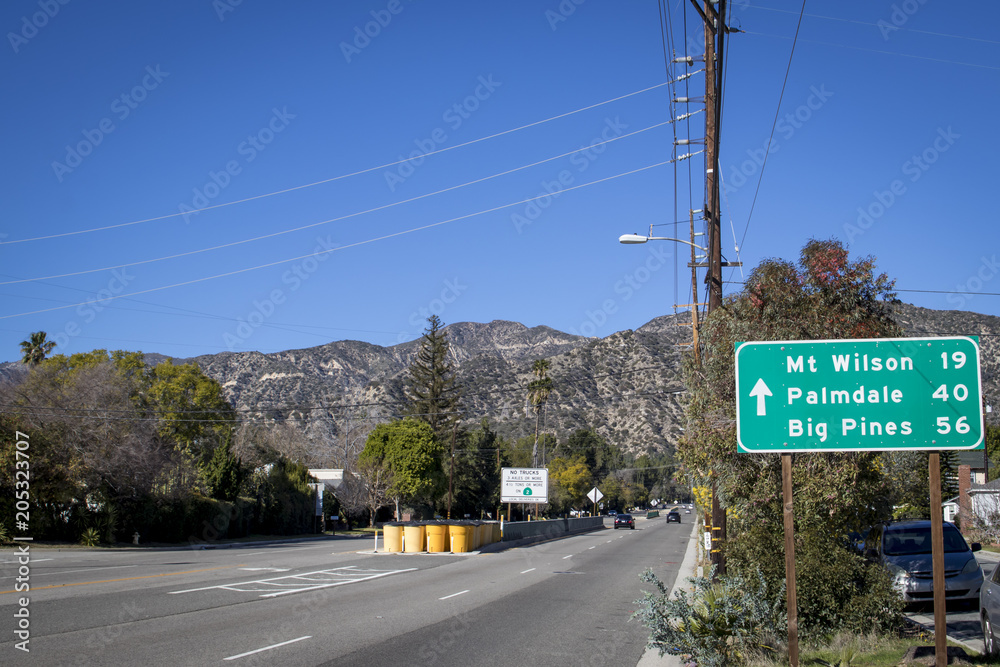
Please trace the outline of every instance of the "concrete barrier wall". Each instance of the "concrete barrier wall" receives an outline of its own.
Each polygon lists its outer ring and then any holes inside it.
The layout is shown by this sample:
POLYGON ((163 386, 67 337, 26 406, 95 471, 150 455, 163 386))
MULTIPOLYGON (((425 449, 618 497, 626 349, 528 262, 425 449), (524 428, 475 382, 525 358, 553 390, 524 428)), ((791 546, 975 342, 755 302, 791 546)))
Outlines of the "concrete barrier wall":
POLYGON ((544 538, 549 539, 573 533, 592 531, 603 528, 604 522, 604 517, 567 518, 519 522, 504 522, 502 541, 507 542, 529 538, 544 538))

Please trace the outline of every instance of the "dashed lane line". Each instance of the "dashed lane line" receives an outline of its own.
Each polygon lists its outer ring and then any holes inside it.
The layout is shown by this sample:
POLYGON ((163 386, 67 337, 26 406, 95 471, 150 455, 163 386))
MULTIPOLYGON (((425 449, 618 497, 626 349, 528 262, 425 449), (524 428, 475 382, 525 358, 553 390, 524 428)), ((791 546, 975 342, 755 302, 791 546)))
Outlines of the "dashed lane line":
POLYGON ((439 600, 444 600, 452 598, 469 592, 469 589, 468 589, 449 595, 439 598, 439 600))
POLYGON ((276 644, 229 657, 224 658, 225 661, 234 660, 252 655, 277 648, 307 639, 311 638, 311 636, 304 636, 276 644))

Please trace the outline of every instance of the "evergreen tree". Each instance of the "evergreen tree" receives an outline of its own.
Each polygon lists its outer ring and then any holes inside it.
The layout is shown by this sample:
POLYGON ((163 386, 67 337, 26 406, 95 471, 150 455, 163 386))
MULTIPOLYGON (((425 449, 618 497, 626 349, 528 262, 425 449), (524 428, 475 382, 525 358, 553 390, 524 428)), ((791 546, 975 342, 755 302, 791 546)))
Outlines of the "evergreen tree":
POLYGON ((421 340, 417 355, 410 367, 407 391, 408 405, 407 414, 430 425, 440 443, 450 442, 452 425, 457 421, 460 408, 461 388, 456 382, 454 367, 448 358, 449 344, 440 319, 435 315, 428 317, 428 325, 421 340))

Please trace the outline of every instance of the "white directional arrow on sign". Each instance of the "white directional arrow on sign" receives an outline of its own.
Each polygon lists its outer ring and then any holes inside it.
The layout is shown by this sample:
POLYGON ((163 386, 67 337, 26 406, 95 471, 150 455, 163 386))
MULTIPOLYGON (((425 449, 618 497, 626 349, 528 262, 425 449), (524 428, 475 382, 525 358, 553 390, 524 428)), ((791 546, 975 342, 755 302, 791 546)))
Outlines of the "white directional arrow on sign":
POLYGON ((756 412, 757 416, 765 416, 766 414, 765 397, 773 395, 762 378, 759 378, 753 388, 749 393, 750 397, 757 397, 757 408, 756 412))

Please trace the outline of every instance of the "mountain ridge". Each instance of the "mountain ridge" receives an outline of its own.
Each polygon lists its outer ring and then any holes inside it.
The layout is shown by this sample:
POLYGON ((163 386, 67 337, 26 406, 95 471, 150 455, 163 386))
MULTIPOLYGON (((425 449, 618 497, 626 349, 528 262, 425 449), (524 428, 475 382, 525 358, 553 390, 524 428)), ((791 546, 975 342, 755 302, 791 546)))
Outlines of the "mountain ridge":
MULTIPOLYGON (((452 323, 444 328, 470 426, 487 417, 495 430, 512 439, 534 433, 535 417, 526 402, 532 362, 539 358, 549 359, 553 390, 544 412, 544 431, 562 435, 588 426, 617 446, 632 452, 673 450, 682 432, 681 352, 690 346, 689 312, 657 317, 635 330, 619 331, 602 338, 571 335, 543 325, 532 327, 506 320, 452 323)), ((252 418, 295 424, 314 442, 335 445, 317 448, 317 459, 347 457, 352 431, 401 415, 407 371, 419 347, 419 339, 387 347, 361 341, 340 340, 313 347, 273 352, 231 352, 172 359, 173 363, 194 363, 222 386, 226 396, 238 411, 252 418)), ((937 311, 899 303, 893 311, 906 336, 979 335, 984 403, 1000 406, 997 381, 1000 376, 1000 317, 957 311, 937 311)), ((15 382, 24 369, 20 363, 0 364, 0 378, 15 382)), ((169 358, 150 352, 146 361, 153 363, 169 358)))

